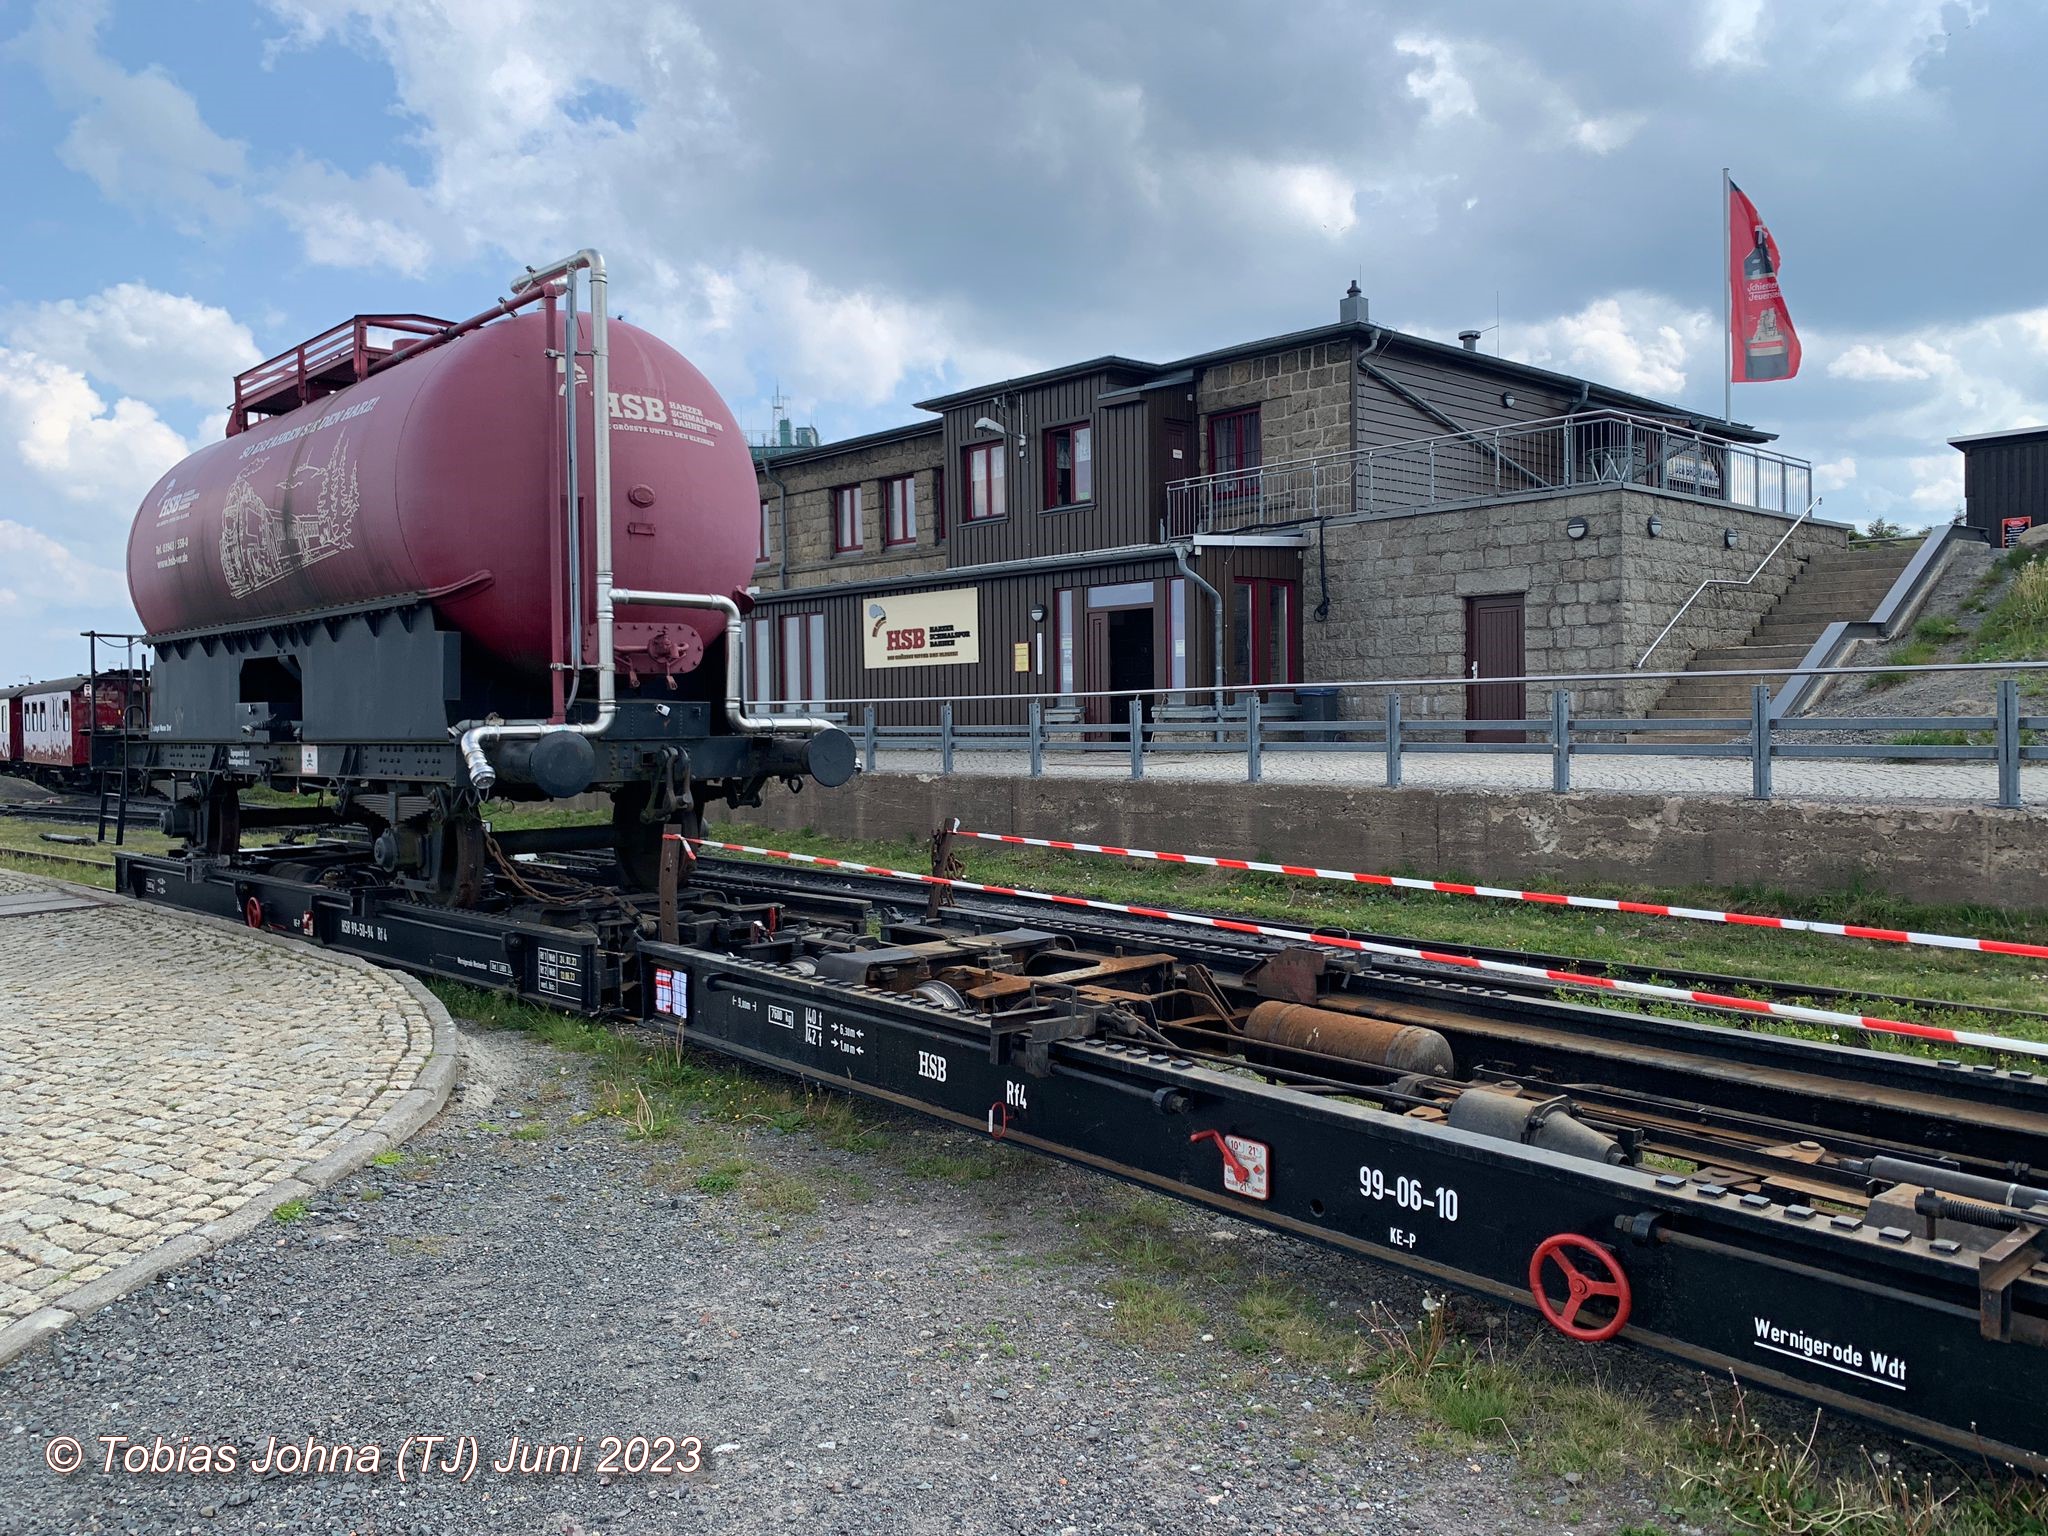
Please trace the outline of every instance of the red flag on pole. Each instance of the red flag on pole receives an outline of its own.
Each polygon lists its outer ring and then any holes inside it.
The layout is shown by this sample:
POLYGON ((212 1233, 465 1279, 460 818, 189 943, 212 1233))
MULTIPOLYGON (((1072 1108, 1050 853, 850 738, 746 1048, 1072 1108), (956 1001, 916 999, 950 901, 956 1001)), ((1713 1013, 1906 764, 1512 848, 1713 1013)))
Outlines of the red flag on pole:
POLYGON ((1750 199, 1731 181, 1727 182, 1729 248, 1727 252, 1732 381, 1747 383, 1790 379, 1798 373, 1802 348, 1785 306, 1778 283, 1779 250, 1750 199))

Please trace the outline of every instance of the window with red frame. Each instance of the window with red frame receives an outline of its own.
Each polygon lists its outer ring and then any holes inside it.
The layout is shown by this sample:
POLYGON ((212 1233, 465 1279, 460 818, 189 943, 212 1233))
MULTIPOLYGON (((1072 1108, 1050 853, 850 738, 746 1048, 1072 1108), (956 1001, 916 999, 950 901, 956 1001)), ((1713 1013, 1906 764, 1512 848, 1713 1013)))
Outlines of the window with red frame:
POLYGON ((1262 463, 1262 452, 1259 407, 1212 415, 1209 419, 1209 471, 1213 476, 1225 477, 1214 482, 1218 499, 1256 495, 1259 477, 1256 472, 1262 463))
POLYGON ((770 555, 770 504, 766 501, 761 502, 757 547, 757 564, 766 562, 770 555))
POLYGON ((1082 423, 1048 429, 1045 434, 1045 508, 1051 510, 1087 503, 1092 500, 1092 427, 1082 423))
POLYGON ((1296 585, 1293 581, 1264 578, 1239 578, 1234 582, 1229 627, 1229 682, 1234 685, 1286 685, 1299 680, 1296 596, 1296 585))
POLYGON ((968 522, 1000 518, 1007 515, 1004 442, 999 442, 970 446, 964 450, 963 459, 965 499, 963 520, 968 522))
POLYGON ((885 547, 897 547, 914 544, 917 538, 916 511, 916 482, 914 476, 907 475, 883 482, 885 509, 885 547))
POLYGON ((945 542, 947 534, 947 514, 946 507, 944 471, 942 467, 933 471, 933 483, 934 537, 936 542, 945 542))
POLYGON ((861 488, 857 485, 835 488, 832 492, 835 553, 858 552, 862 547, 862 509, 861 488))

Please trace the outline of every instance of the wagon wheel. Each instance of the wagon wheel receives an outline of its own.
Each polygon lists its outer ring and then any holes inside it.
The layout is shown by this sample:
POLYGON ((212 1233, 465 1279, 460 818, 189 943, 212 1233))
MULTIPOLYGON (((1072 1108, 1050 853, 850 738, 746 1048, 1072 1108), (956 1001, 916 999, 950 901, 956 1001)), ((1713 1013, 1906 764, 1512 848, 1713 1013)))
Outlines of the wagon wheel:
POLYGON ((197 820, 197 835, 193 842, 194 851, 210 857, 223 857, 238 852, 240 836, 239 793, 233 785, 216 785, 208 790, 201 803, 197 820))
POLYGON ((432 837, 431 898, 439 903, 453 907, 472 907, 481 899, 487 862, 486 835, 483 821, 473 813, 448 817, 442 821, 432 837))
MULTIPOLYGON (((630 783, 613 794, 613 851, 628 890, 651 891, 659 885, 663 824, 644 820, 643 813, 650 800, 651 786, 630 783)), ((701 837, 704 826, 700 809, 686 803, 678 805, 671 822, 687 837, 701 837)))

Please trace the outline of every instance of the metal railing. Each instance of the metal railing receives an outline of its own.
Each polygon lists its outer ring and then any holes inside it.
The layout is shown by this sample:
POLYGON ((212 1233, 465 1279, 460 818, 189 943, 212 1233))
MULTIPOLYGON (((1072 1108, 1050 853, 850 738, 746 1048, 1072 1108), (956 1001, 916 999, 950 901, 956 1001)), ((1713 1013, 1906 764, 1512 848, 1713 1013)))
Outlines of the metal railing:
POLYGON ((1634 666, 1639 670, 1646 665, 1652 653, 1662 644, 1693 604, 1712 587, 1750 587, 1763 572, 1800 526, 1806 522, 1823 498, 1815 497, 1783 532, 1750 573, 1744 578, 1707 578, 1682 603, 1637 660, 1634 666))
POLYGON ((1670 422, 1608 409, 1278 462, 1169 483, 1163 532, 1167 539, 1293 525, 1333 517, 1376 517, 1508 498, 1579 493, 1603 486, 1626 486, 1780 513, 1808 504, 1812 495, 1809 462, 1726 440, 1670 422))
POLYGON ((2048 662, 1813 668, 1814 675, 1834 677, 1928 673, 1997 674, 1992 713, 1985 715, 1788 717, 1773 709, 1771 673, 1754 669, 1699 674, 1649 673, 1547 674, 1485 681, 1549 685, 1547 714, 1496 720, 1410 712, 1402 690, 1432 702, 1470 679, 1422 678, 1330 685, 1383 695, 1372 714, 1326 719, 1303 716, 1293 689, 1240 690, 1221 712, 1178 689, 1116 696, 1116 707, 1086 720, 1082 700, 1109 695, 1028 696, 990 695, 956 701, 830 700, 817 706, 852 732, 866 770, 875 772, 884 753, 938 754, 940 773, 952 774, 961 751, 1022 754, 1032 778, 1046 773, 1048 754, 1117 759, 1138 780, 1156 758, 1204 753, 1243 757, 1247 782, 1261 782, 1266 758, 1273 753, 1335 752, 1381 756, 1386 786, 1400 787, 1406 758, 1420 754, 1524 755, 1548 759, 1552 791, 1570 792, 1575 761, 1593 756, 1748 760, 1750 797, 1771 799, 1773 764, 1791 759, 1901 763, 1982 762, 1996 765, 1996 806, 2021 808, 2021 765, 2048 761, 2048 715, 2024 714, 2018 675, 2048 673, 2048 662), (1666 718, 1577 713, 1574 692, 1669 675, 1753 679, 1749 709, 1741 715, 1666 718), (1021 707, 1021 721, 965 725, 956 719, 956 703, 1000 701, 1021 707), (914 723, 882 723, 878 711, 936 704, 934 717, 914 723), (1851 735, 1900 733, 1889 741, 1826 739, 1851 735), (1473 733, 1512 739, 1468 740, 1473 733))

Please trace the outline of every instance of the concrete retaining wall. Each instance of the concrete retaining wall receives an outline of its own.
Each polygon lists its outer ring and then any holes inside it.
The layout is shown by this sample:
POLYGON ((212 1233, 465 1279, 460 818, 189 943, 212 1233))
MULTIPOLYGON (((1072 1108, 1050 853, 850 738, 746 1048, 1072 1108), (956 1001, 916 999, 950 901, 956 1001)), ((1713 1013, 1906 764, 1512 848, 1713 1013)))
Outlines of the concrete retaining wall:
POLYGON ((1444 789, 1169 783, 892 774, 871 776, 839 790, 770 795, 763 808, 742 814, 766 826, 861 838, 925 837, 947 815, 971 827, 1143 847, 1512 884, 1619 882, 1646 887, 1757 886, 1823 894, 1858 885, 1925 903, 1989 903, 2011 908, 2048 908, 2048 816, 1987 808, 1832 804, 1610 794, 1489 793, 1444 789))

